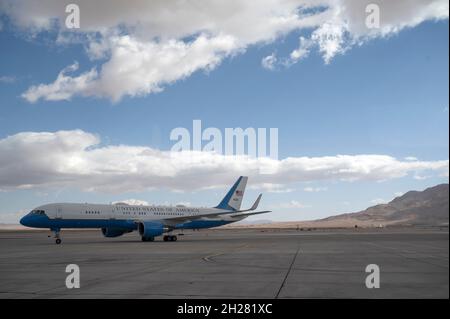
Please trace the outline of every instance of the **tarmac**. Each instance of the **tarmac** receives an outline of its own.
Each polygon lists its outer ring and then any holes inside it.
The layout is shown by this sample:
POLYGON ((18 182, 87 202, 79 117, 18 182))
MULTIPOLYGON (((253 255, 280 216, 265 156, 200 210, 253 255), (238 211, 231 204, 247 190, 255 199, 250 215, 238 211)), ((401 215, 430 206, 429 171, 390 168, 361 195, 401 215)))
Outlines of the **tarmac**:
POLYGON ((402 229, 382 229, 314 230, 308 231, 264 229, 222 229, 187 232, 175 242, 165 242, 160 238, 153 242, 142 242, 136 232, 116 238, 104 238, 100 231, 62 231, 62 244, 56 245, 53 238, 47 238, 48 231, 0 231, 0 298, 173 298, 368 298, 449 298, 449 229, 426 229, 406 228, 402 229), (66 267, 69 263, 78 265, 80 272, 80 288, 67 289, 66 284, 66 267), (380 288, 366 288, 366 266, 375 263, 380 269, 380 288))

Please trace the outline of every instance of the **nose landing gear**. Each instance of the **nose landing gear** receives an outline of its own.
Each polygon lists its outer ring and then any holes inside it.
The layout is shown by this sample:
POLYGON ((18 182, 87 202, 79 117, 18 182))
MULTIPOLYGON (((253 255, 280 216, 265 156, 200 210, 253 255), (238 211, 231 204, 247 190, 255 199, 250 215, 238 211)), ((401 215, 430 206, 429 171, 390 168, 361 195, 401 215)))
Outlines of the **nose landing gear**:
POLYGON ((163 240, 166 241, 177 241, 177 236, 175 235, 165 235, 164 237, 163 235, 163 240))
POLYGON ((55 241, 55 243, 59 245, 59 243, 60 245, 62 241, 60 237, 60 229, 51 229, 52 232, 53 230, 55 241))

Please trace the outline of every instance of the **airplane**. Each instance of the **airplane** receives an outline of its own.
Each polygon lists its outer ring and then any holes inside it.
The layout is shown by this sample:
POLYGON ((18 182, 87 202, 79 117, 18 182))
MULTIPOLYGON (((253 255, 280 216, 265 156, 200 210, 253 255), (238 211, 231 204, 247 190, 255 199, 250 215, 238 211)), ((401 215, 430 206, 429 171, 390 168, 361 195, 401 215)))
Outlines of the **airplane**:
POLYGON ((137 230, 143 242, 154 241, 156 237, 164 234, 163 241, 177 241, 177 236, 170 233, 175 230, 211 228, 239 221, 249 216, 259 214, 267 213, 271 211, 256 211, 262 196, 261 193, 250 209, 241 210, 241 205, 248 177, 241 175, 219 204, 213 208, 187 207, 182 205, 168 206, 129 205, 125 203, 106 204, 52 203, 37 207, 22 218, 19 222, 24 226, 36 228, 49 228, 54 234, 56 245, 61 243, 60 230, 64 228, 100 228, 104 237, 116 237, 137 230))

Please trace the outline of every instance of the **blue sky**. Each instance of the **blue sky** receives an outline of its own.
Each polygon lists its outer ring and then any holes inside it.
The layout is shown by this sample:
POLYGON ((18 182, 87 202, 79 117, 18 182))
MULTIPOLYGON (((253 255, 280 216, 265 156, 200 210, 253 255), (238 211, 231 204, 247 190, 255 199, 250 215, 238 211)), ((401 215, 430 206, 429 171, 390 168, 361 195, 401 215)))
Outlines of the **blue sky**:
MULTIPOLYGON (((411 162, 410 156, 428 163, 448 160, 449 149, 448 92, 449 20, 428 21, 386 36, 373 38, 359 46, 353 45, 326 64, 319 50, 311 51, 307 57, 289 66, 279 65, 273 71, 262 67, 261 60, 272 53, 285 58, 298 44, 300 36, 310 36, 311 30, 294 30, 272 41, 248 45, 238 53, 225 57, 210 70, 199 69, 192 74, 162 85, 163 92, 123 96, 118 102, 106 97, 75 94, 66 100, 51 101, 41 98, 32 104, 21 95, 34 85, 52 83, 62 70, 76 61, 79 66, 74 77, 107 62, 108 58, 99 61, 90 59, 86 53, 86 43, 57 44, 54 40, 60 31, 49 30, 32 37, 5 17, 0 30, 0 78, 0 140, 24 132, 50 132, 78 130, 96 135, 101 141, 97 148, 121 145, 130 146, 144 146, 168 152, 174 143, 169 138, 170 131, 177 127, 191 128, 193 119, 200 119, 204 128, 216 127, 222 130, 228 127, 279 128, 279 160, 294 157, 320 158, 325 156, 378 154, 392 157, 403 163, 411 162)), ((413 189, 418 190, 448 181, 448 174, 432 170, 411 170, 403 176, 347 181, 340 179, 302 179, 281 183, 289 191, 279 192, 264 191, 263 206, 275 211, 266 218, 276 220, 314 219, 334 214, 359 210, 413 189)), ((226 191, 225 182, 212 189, 202 190, 195 186, 181 192, 166 185, 127 191, 126 187, 113 191, 99 189, 91 190, 79 184, 36 183, 26 187, 5 181, 8 177, 0 176, 0 200, 5 222, 14 216, 41 204, 54 201, 106 202, 133 198, 155 203, 175 203, 186 202, 192 205, 215 205, 226 191)), ((262 189, 249 189, 245 202, 248 206, 262 189)), ((40 150, 39 156, 46 157, 52 148, 40 150)), ((236 177, 231 174, 224 181, 228 182, 236 177)), ((17 156, 28 156, 26 151, 17 156)), ((179 175, 179 179, 192 178, 179 175)))

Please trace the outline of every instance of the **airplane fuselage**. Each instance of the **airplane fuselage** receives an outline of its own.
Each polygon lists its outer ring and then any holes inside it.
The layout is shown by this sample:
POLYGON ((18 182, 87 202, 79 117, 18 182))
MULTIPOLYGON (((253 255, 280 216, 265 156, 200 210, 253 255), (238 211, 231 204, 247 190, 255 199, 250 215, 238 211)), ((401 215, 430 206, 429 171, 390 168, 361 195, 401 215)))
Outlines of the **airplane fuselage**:
MULTIPOLYGON (((136 230, 139 222, 166 220, 165 225, 170 218, 179 217, 201 215, 217 212, 222 214, 225 210, 214 208, 186 207, 172 206, 151 206, 119 204, 109 205, 99 204, 55 203, 37 207, 28 215, 21 220, 22 225, 38 228, 60 229, 65 228, 119 228, 131 231, 136 230)), ((243 217, 234 217, 230 215, 220 215, 220 217, 200 217, 194 220, 180 223, 175 221, 169 226, 175 229, 197 229, 215 227, 220 226, 241 220, 243 217)))

